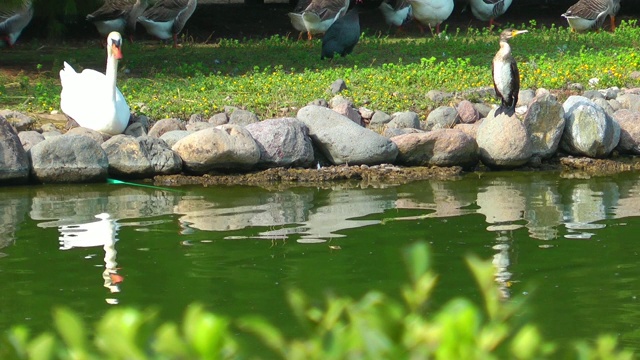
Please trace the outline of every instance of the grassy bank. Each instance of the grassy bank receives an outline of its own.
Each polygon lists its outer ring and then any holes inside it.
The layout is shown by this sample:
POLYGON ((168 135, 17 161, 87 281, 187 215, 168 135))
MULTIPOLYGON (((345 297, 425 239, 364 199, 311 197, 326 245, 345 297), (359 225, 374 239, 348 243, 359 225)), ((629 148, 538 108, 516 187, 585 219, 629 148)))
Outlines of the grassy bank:
MULTIPOLYGON (((279 36, 257 41, 222 40, 212 44, 191 43, 187 38, 183 47, 177 50, 154 42, 125 44, 119 75, 119 86, 135 112, 143 113, 154 119, 169 117, 188 118, 193 112, 208 115, 221 111, 226 105, 239 106, 255 112, 262 118, 294 115, 298 108, 317 98, 331 98, 326 89, 335 79, 344 78, 349 88, 344 95, 352 99, 357 105, 387 112, 412 110, 424 115, 436 106, 424 95, 431 89, 455 92, 492 86, 489 64, 498 47, 498 32, 472 29, 462 30, 449 29, 442 37, 404 38, 364 34, 353 55, 331 61, 319 61, 320 39, 309 42, 279 36)), ((513 53, 519 62, 523 88, 565 90, 569 84, 579 82, 589 88, 589 80, 595 78, 599 80, 595 88, 640 86, 640 81, 629 76, 633 71, 640 70, 640 56, 637 52, 640 30, 635 22, 621 24, 615 32, 570 33, 566 28, 540 27, 532 22, 514 27, 529 29, 530 33, 512 40, 513 53)), ((16 49, 2 52, 0 72, 0 106, 35 113, 49 112, 58 109, 60 88, 58 74, 65 60, 79 70, 84 67, 104 71, 105 53, 96 43, 52 44, 23 43, 16 49)))

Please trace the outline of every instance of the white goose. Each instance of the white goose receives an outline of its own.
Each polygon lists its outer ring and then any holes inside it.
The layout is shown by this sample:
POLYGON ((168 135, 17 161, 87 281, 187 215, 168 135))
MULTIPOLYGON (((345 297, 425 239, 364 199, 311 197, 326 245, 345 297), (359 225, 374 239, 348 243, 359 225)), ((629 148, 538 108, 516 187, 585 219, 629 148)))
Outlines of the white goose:
POLYGON ((107 39, 107 58, 106 75, 91 69, 86 69, 78 74, 68 63, 64 62, 64 69, 60 71, 60 78, 62 87, 60 107, 65 114, 77 122, 80 126, 104 133, 114 135, 122 133, 128 124, 130 116, 130 109, 124 97, 116 85, 118 59, 122 58, 121 48, 122 44, 122 36, 116 32, 111 32, 107 39))
POLYGON ((389 26, 393 26, 400 27, 412 19, 412 8, 410 4, 407 0, 383 0, 379 6, 380 11, 382 12, 386 22, 389 26))
POLYGON ((312 0, 299 0, 296 6, 293 11, 288 13, 291 23, 295 30, 299 31, 298 41, 301 39, 303 33, 307 32, 306 26, 302 17, 302 12, 308 7, 312 0))
POLYGON ((510 6, 513 0, 470 0, 470 4, 472 13, 476 18, 482 21, 489 21, 489 27, 491 28, 497 23, 493 20, 505 13, 510 6))
POLYGON ((181 32, 189 18, 192 16, 197 6, 197 0, 158 0, 152 7, 146 10, 138 20, 145 28, 148 33, 162 40, 173 38, 174 43, 174 47, 177 47, 177 35, 181 32))
POLYGON ((454 0, 409 0, 412 8, 413 16, 418 22, 427 25, 433 32, 433 27, 436 26, 436 33, 440 34, 440 24, 450 16, 454 8, 454 0))
POLYGON ((13 46, 21 34, 23 30, 30 22, 33 16, 32 0, 24 0, 19 7, 6 11, 0 11, 0 40, 4 41, 9 47, 13 46))
POLYGON ((148 0, 107 0, 102 6, 92 13, 87 15, 86 20, 93 23, 96 27, 102 38, 106 37, 110 33, 114 31, 122 33, 127 33, 131 42, 135 30, 138 17, 140 17, 148 5, 148 0))

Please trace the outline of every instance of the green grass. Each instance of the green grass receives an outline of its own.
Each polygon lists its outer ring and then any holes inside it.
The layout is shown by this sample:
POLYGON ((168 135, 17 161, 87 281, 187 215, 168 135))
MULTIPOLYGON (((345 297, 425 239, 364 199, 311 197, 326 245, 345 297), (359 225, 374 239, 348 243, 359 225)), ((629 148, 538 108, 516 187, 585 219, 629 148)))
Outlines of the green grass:
MULTIPOLYGON (((498 48, 497 33, 472 28, 463 30, 450 30, 442 37, 401 38, 364 34, 352 55, 332 61, 319 61, 320 39, 309 42, 281 36, 260 40, 221 40, 213 44, 199 44, 186 41, 182 49, 175 49, 152 42, 125 44, 119 75, 119 87, 126 96, 133 111, 146 114, 153 119, 172 117, 188 118, 193 113, 209 115, 222 111, 226 105, 243 107, 258 114, 262 119, 294 115, 297 109, 318 98, 330 99, 327 89, 334 80, 341 78, 345 80, 349 88, 343 95, 353 100, 356 105, 389 112, 412 110, 424 115, 437 106, 424 95, 432 89, 456 92, 491 86, 490 62, 498 48)), ((569 83, 580 82, 586 86, 591 78, 599 78, 598 88, 640 86, 640 81, 629 77, 630 72, 640 69, 640 60, 637 50, 640 37, 640 29, 635 22, 621 24, 614 33, 606 32, 572 33, 563 27, 539 27, 533 22, 514 27, 527 28, 530 32, 512 40, 513 53, 519 63, 522 81, 521 88, 566 90, 569 83)), ((104 71, 105 52, 94 43, 51 44, 21 43, 17 49, 2 52, 3 62, 11 71, 0 70, 0 106, 35 113, 49 112, 58 109, 60 88, 58 72, 65 60, 77 69, 92 68, 104 71)))

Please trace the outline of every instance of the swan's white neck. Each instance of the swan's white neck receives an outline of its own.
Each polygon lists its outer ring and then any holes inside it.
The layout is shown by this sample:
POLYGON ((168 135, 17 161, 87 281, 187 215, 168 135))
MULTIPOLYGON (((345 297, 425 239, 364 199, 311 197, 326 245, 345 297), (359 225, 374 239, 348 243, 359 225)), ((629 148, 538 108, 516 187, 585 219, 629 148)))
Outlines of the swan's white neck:
MULTIPOLYGON (((105 86, 108 86, 108 92, 110 97, 115 101, 116 95, 116 89, 117 69, 118 61, 110 51, 107 58, 106 73, 105 73, 107 81, 105 86)), ((109 44, 106 46, 110 46, 109 44)))

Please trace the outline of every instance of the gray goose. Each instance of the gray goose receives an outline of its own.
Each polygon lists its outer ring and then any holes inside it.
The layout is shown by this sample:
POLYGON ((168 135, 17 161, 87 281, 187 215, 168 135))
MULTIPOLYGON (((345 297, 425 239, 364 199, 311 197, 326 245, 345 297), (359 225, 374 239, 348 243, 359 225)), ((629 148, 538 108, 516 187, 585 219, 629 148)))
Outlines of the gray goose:
POLYGON ((158 0, 154 5, 146 10, 138 20, 145 28, 148 33, 162 40, 173 38, 174 47, 177 47, 177 35, 181 32, 189 18, 192 16, 197 6, 197 0, 158 0))
POLYGON ((102 6, 92 13, 87 15, 86 20, 93 23, 103 39, 109 34, 114 31, 127 34, 131 43, 133 40, 133 35, 135 31, 138 17, 142 14, 148 5, 148 0, 107 0, 102 6))
POLYGON ((590 29, 595 26, 600 26, 603 22, 606 16, 610 16, 611 22, 611 30, 615 32, 615 16, 620 8, 620 0, 580 0, 569 8, 562 16, 566 18, 570 27, 574 31, 584 31, 590 29))
POLYGON ((306 8, 302 12, 302 18, 308 35, 308 39, 311 39, 314 34, 324 34, 328 29, 336 20, 344 15, 348 9, 350 4, 350 0, 312 0, 306 8))
POLYGON ((20 5, 12 9, 5 11, 0 11, 0 40, 6 43, 9 47, 13 47, 13 46, 21 34, 23 30, 30 22, 33 16, 33 8, 31 0, 24 0, 20 5))
POLYGON ((501 33, 500 40, 500 48, 493 59, 492 66, 493 83, 496 94, 501 100, 501 104, 494 114, 497 115, 504 113, 510 117, 515 113, 515 109, 518 99, 518 95, 520 84, 519 73, 516 61, 511 54, 511 48, 508 42, 513 37, 527 32, 527 30, 522 30, 506 29, 501 33))

